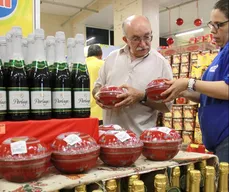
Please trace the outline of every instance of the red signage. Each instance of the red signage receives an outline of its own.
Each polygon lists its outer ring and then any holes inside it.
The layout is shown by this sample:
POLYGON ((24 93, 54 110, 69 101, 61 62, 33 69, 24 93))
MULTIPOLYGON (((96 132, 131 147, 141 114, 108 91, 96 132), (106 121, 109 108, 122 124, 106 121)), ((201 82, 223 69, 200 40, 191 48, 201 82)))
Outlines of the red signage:
POLYGON ((8 9, 12 8, 12 0, 0 0, 0 7, 6 8, 10 8, 8 9))

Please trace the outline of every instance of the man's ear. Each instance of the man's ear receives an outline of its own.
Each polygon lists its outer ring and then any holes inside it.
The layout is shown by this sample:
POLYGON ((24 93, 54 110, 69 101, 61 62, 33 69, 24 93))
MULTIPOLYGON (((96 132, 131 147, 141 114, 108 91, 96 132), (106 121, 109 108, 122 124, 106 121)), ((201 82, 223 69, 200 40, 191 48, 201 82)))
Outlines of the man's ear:
POLYGON ((127 39, 125 35, 123 38, 122 38, 125 43, 127 43, 127 39))

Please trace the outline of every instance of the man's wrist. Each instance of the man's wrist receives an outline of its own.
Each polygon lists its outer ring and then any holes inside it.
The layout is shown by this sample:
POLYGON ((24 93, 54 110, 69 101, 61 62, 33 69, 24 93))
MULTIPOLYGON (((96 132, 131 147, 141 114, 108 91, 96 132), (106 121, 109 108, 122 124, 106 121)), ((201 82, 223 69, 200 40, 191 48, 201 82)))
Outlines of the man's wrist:
POLYGON ((147 101, 147 96, 145 92, 143 93, 142 93, 140 98, 141 98, 139 102, 143 104, 145 104, 147 101))
POLYGON ((92 92, 93 97, 95 98, 95 96, 99 91, 101 87, 102 86, 95 86, 92 92))

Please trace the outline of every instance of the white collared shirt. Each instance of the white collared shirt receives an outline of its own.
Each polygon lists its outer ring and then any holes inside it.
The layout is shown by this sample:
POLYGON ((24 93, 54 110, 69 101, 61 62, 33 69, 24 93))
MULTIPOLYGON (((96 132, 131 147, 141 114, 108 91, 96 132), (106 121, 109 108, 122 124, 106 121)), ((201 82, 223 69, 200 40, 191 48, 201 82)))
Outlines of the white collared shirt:
MULTIPOLYGON (((139 90, 144 91, 148 83, 153 80, 161 77, 162 78, 172 79, 173 76, 171 68, 168 62, 161 54, 154 50, 151 50, 149 54, 143 57, 135 59, 133 62, 131 59, 129 51, 129 47, 127 45, 119 50, 113 51, 106 59, 104 65, 100 68, 99 76, 95 84, 99 84, 103 86, 108 85, 120 86, 126 84, 139 90)), ((103 119, 104 125, 109 124, 117 124, 126 129, 129 129, 140 135, 143 130, 150 128, 156 125, 157 115, 158 111, 146 106, 139 103, 136 103, 130 106, 120 109, 107 110, 103 110, 103 119)))

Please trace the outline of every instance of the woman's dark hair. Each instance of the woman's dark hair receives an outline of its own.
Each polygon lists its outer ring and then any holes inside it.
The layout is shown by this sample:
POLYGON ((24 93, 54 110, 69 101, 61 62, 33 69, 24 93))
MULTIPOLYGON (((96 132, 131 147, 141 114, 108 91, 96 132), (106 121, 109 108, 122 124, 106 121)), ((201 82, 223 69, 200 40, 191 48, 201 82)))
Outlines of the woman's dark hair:
POLYGON ((102 56, 102 50, 100 46, 95 44, 94 44, 90 46, 89 46, 88 50, 88 54, 87 57, 96 56, 102 56))
POLYGON ((214 9, 218 9, 222 12, 224 12, 222 13, 226 16, 225 17, 229 19, 229 1, 227 0, 220 0, 217 2, 216 3, 214 6, 214 9))

